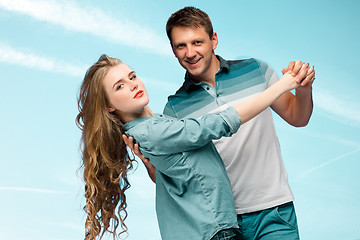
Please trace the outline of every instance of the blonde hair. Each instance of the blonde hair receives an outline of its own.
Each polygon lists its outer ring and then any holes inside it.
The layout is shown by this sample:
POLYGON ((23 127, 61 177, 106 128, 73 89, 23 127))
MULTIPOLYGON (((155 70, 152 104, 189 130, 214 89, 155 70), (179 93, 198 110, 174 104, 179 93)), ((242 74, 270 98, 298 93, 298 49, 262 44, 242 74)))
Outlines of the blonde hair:
POLYGON ((85 226, 86 231, 85 240, 89 240, 96 239, 99 234, 101 239, 105 232, 112 233, 114 240, 117 235, 115 230, 120 225, 122 230, 118 235, 119 236, 127 231, 127 227, 124 222, 127 216, 126 206, 127 207, 125 192, 130 186, 127 176, 127 172, 133 168, 132 160, 129 156, 124 142, 122 138, 123 130, 123 124, 115 114, 108 111, 109 101, 104 89, 102 81, 110 68, 123 63, 119 59, 111 58, 106 55, 102 55, 97 62, 88 69, 81 86, 78 101, 78 105, 79 113, 76 118, 77 125, 82 131, 81 143, 82 161, 82 167, 84 170, 85 192, 86 204, 84 209, 87 214, 85 226))

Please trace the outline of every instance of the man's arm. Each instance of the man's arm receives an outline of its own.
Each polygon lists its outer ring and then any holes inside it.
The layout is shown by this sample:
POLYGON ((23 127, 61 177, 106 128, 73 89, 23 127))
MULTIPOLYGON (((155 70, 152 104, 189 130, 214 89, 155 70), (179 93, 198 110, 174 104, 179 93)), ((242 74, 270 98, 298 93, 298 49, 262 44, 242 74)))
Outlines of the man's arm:
POLYGON ((156 183, 156 169, 150 161, 140 152, 138 144, 134 144, 133 138, 130 135, 129 139, 126 135, 122 134, 124 135, 122 136, 125 143, 134 153, 137 156, 141 159, 147 170, 149 176, 154 183, 156 183))
MULTIPOLYGON (((312 66, 307 73, 307 75, 302 78, 300 76, 299 82, 301 82, 301 86, 296 89, 294 95, 290 92, 286 92, 273 103, 271 107, 275 112, 287 122, 291 125, 297 127, 302 127, 307 125, 311 116, 313 108, 312 91, 312 85, 314 80, 315 72, 312 66)), ((295 74, 304 67, 308 66, 308 64, 305 64, 300 61, 295 62, 290 62, 288 69, 283 69, 283 73, 289 71, 295 74)))
MULTIPOLYGON (((138 144, 134 144, 133 138, 132 137, 128 137, 125 135, 123 135, 123 138, 125 143, 134 153, 137 156, 141 159, 147 170, 149 176, 154 183, 156 183, 156 169, 150 161, 140 152, 138 144)), ((164 114, 168 116, 170 116, 176 118, 176 114, 175 113, 170 106, 170 103, 168 102, 165 107, 164 110, 164 114)))

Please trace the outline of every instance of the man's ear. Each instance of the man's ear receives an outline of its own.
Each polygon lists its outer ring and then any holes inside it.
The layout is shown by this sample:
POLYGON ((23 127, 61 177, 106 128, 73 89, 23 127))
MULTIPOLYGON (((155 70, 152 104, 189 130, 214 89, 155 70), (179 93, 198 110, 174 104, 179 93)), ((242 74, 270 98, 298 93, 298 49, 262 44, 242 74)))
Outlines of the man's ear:
POLYGON ((215 50, 216 49, 218 44, 218 40, 217 33, 215 32, 213 32, 213 35, 211 39, 212 41, 212 49, 215 50))

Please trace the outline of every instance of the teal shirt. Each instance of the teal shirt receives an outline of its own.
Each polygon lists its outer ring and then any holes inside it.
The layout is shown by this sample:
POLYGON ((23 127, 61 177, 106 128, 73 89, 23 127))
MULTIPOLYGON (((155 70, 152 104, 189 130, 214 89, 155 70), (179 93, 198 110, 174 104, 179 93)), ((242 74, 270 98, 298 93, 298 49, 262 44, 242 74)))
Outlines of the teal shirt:
POLYGON ((211 140, 218 139, 224 136, 228 137, 237 131, 240 126, 240 118, 234 108, 230 107, 221 113, 204 115, 200 120, 191 118, 180 120, 176 120, 158 114, 153 117, 138 118, 124 125, 127 135, 132 136, 139 145, 143 155, 148 158, 156 168, 156 209, 160 232, 163 240, 177 240, 181 239, 202 240, 208 240, 220 230, 237 226, 237 219, 231 186, 223 163, 211 140))

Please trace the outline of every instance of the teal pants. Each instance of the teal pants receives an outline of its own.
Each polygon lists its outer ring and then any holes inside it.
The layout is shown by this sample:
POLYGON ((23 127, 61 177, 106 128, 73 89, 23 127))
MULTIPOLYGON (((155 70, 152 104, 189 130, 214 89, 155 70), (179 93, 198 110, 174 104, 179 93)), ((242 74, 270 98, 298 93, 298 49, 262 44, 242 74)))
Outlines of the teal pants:
POLYGON ((242 240, 299 240, 299 235, 296 216, 294 207, 293 202, 289 202, 279 206, 252 213, 238 215, 238 223, 240 228, 238 230, 242 240))

